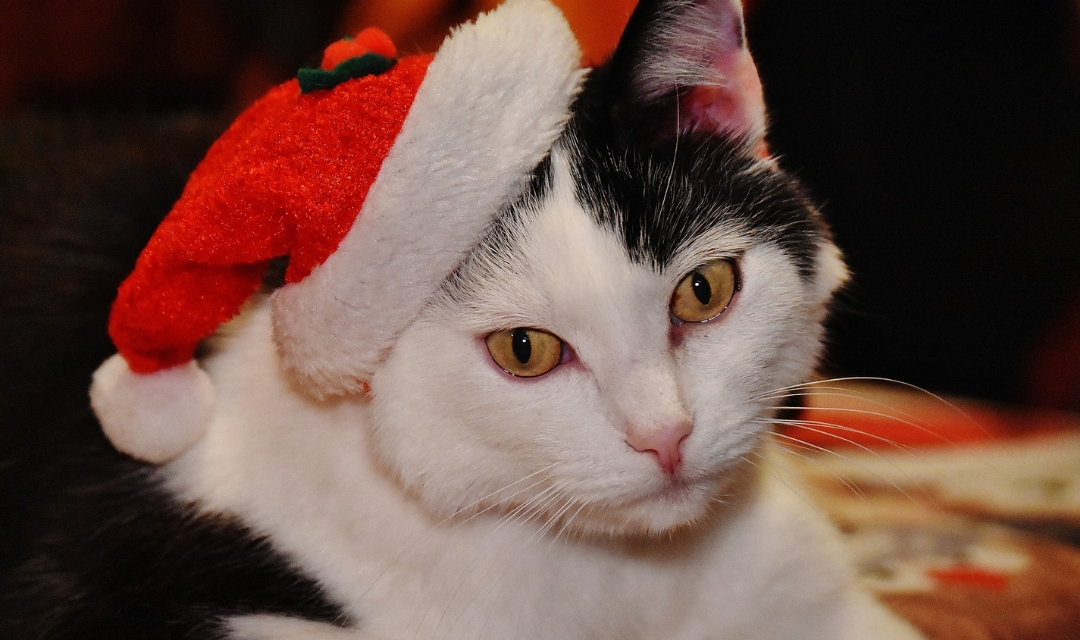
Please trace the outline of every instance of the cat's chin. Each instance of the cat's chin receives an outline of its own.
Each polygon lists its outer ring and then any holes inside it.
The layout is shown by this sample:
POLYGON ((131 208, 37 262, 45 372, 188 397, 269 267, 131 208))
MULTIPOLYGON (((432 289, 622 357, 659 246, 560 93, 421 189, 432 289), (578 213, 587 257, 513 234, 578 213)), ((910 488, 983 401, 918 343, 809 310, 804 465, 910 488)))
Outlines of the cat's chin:
POLYGON ((662 489, 627 504, 608 507, 597 511, 591 534, 601 534, 606 536, 631 537, 667 536, 676 531, 696 528, 712 521, 722 505, 711 486, 704 484, 692 484, 674 481, 662 489))
POLYGON ((569 522, 559 524, 566 534, 584 538, 622 538, 629 539, 652 538, 671 539, 679 534, 704 529, 743 503, 753 479, 753 472, 740 466, 717 477, 694 480, 669 479, 662 487, 629 501, 613 504, 593 505, 589 508, 580 510, 569 522))

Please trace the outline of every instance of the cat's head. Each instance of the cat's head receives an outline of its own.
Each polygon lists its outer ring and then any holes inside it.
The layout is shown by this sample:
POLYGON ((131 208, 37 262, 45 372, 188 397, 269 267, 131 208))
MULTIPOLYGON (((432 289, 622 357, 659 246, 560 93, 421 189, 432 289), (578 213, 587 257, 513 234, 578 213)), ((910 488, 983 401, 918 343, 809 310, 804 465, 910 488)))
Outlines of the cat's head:
POLYGON ((746 42, 739 0, 642 0, 611 62, 582 81, 576 44, 557 10, 545 0, 514 0, 452 35, 435 55, 382 60, 374 72, 357 56, 358 77, 339 78, 334 65, 329 88, 284 83, 247 110, 213 146, 121 288, 109 327, 119 351, 95 372, 90 401, 116 448, 153 463, 170 461, 204 439, 218 407, 215 383, 192 358, 196 344, 241 307, 271 257, 289 255, 286 283, 271 298, 274 344, 284 370, 308 401, 371 391, 371 443, 380 462, 431 512, 449 516, 482 510, 537 519, 575 531, 626 534, 667 532, 705 518, 764 433, 779 389, 806 381, 817 359, 828 301, 846 273, 821 217, 766 151, 763 94, 746 42))
POLYGON ((559 140, 515 201, 507 206, 429 304, 403 332, 372 380, 374 452, 411 494, 440 516, 484 510, 541 520, 577 532, 632 534, 667 532, 705 518, 762 437, 779 389, 806 381, 818 358, 829 298, 847 274, 818 212, 763 148, 765 113, 757 73, 747 48, 740 6, 729 0, 659 0, 640 4, 610 64, 590 75, 559 140))

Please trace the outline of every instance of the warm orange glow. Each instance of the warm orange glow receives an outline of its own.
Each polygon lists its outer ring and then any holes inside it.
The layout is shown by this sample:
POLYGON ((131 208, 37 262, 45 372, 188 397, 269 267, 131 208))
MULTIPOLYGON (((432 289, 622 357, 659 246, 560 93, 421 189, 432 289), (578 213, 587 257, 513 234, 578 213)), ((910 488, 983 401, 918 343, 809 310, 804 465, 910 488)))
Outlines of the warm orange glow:
POLYGON ((577 0, 552 0, 561 9, 579 41, 583 51, 583 63, 588 66, 596 66, 602 63, 611 55, 638 0, 607 0, 600 2, 577 0))
MULTIPOLYGON (((383 29, 396 41, 403 54, 424 50, 432 51, 437 47, 453 23, 473 18, 478 12, 492 10, 501 0, 472 0, 463 11, 451 11, 449 0, 365 0, 364 2, 354 1, 346 10, 339 30, 343 33, 353 33, 363 27, 374 25, 383 29)), ((565 15, 582 47, 584 65, 593 66, 603 63, 611 54, 638 0, 552 0, 565 15)))

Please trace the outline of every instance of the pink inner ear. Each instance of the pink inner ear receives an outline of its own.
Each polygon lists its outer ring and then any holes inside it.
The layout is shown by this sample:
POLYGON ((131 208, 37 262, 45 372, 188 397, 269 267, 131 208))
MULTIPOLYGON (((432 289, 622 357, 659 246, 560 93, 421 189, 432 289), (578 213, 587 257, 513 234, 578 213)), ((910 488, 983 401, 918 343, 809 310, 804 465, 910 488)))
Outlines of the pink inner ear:
POLYGON ((765 130, 765 110, 762 88, 755 64, 748 50, 741 48, 723 53, 711 64, 707 83, 694 88, 682 98, 682 130, 701 130, 747 138, 755 145, 763 138, 765 130))

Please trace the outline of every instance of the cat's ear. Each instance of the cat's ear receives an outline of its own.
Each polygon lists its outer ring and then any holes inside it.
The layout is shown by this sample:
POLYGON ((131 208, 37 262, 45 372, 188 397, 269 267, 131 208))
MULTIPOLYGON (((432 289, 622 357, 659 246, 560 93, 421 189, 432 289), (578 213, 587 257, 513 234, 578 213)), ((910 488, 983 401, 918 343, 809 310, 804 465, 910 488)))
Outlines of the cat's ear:
POLYGON ((642 0, 632 16, 614 55, 605 70, 611 129, 628 142, 651 145, 691 131, 727 136, 759 151, 763 149, 766 118, 761 85, 756 67, 747 46, 742 9, 739 0, 642 0))

